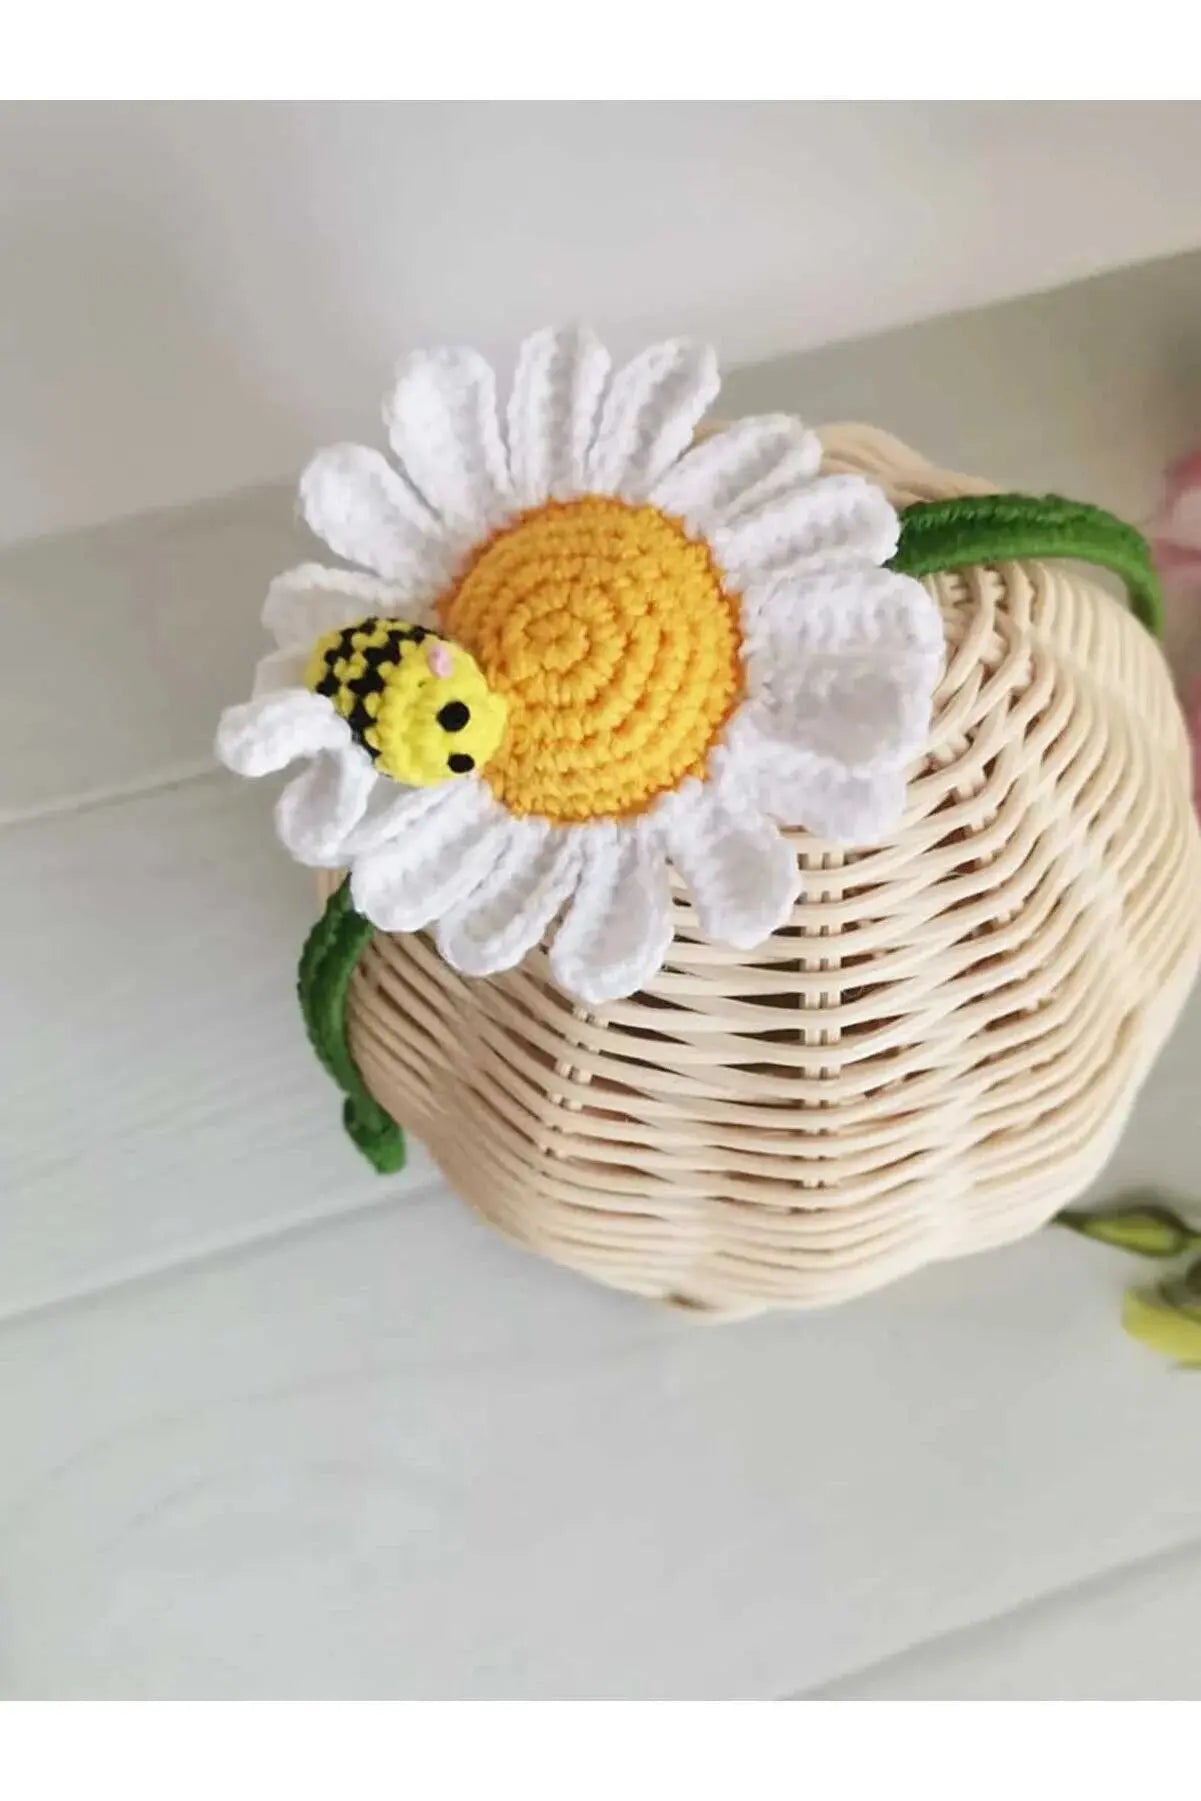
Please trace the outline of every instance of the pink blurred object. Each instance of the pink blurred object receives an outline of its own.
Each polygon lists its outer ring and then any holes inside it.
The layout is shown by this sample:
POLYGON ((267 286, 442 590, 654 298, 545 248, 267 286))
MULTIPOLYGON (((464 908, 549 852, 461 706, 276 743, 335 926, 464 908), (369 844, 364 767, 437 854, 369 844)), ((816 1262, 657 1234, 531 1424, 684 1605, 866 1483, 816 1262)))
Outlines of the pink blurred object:
POLYGON ((1149 534, 1156 562, 1164 580, 1173 586, 1196 583, 1201 586, 1201 451, 1194 451, 1168 469, 1163 504, 1149 534))
POLYGON ((1194 684, 1187 701, 1186 710, 1186 717, 1193 750, 1193 785, 1194 805, 1201 819, 1201 677, 1194 684))
MULTIPOLYGON (((1167 594, 1201 606, 1201 449, 1181 458, 1167 470, 1163 504, 1148 534, 1154 558, 1167 594)), ((1194 803, 1201 818, 1201 676, 1186 689, 1184 704, 1193 750, 1194 803)))

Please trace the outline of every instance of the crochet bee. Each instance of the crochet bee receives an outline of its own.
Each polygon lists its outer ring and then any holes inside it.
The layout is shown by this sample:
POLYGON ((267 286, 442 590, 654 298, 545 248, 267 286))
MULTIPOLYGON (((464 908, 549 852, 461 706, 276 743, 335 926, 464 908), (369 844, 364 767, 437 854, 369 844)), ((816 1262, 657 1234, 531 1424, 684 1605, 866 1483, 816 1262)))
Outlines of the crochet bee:
POLYGON ((328 698, 382 773, 405 785, 428 786, 480 769, 496 751, 504 731, 507 709, 504 698, 491 690, 471 654, 430 629, 393 619, 370 617, 320 638, 312 650, 305 678, 307 687, 328 698))

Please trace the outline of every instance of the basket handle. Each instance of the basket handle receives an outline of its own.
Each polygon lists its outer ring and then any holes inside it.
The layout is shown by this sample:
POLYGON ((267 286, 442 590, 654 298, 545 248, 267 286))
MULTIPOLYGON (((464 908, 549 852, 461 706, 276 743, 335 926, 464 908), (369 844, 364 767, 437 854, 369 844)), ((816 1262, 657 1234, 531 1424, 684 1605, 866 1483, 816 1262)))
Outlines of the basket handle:
POLYGON ((1054 496, 987 494, 915 503, 902 512, 899 547, 889 566, 915 578, 971 565, 1053 557, 1092 563, 1116 573, 1126 585, 1132 611, 1157 639, 1162 637, 1164 622, 1162 591, 1147 542, 1137 530, 1100 508, 1054 496))

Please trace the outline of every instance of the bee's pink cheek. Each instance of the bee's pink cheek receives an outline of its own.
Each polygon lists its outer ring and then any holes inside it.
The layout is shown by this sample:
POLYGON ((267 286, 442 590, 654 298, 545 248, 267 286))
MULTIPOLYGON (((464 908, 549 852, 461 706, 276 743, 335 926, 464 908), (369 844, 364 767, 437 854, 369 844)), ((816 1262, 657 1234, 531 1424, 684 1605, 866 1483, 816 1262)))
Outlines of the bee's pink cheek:
POLYGON ((451 652, 447 644, 437 643, 430 646, 427 653, 429 667, 433 674, 440 677, 449 677, 453 671, 453 660, 451 652))

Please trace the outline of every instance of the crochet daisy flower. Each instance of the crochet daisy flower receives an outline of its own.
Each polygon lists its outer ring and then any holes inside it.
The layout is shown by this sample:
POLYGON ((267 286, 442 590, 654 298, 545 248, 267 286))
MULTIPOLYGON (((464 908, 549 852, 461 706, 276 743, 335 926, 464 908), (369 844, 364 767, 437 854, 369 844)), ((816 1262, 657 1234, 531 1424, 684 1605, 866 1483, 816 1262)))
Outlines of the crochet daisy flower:
POLYGON ((252 699, 222 716, 217 753, 234 771, 255 777, 309 759, 277 803, 278 835, 301 863, 349 869, 353 905, 383 931, 433 929, 443 957, 476 976, 512 967, 555 927, 550 970, 564 991, 594 1005, 633 993, 658 971, 673 937, 672 869, 689 894, 700 930, 713 940, 750 950, 786 921, 801 886, 796 854, 778 826, 802 825, 824 839, 863 844, 887 834, 903 813, 906 764, 924 747, 944 646, 938 608, 917 581, 883 567, 897 547, 898 516, 881 491, 857 475, 821 475, 819 440, 789 416, 749 418, 694 444, 694 432, 720 385, 712 351, 680 341, 654 346, 614 373, 603 345, 586 331, 537 333, 522 345, 503 423, 492 368, 470 349, 416 354, 405 362, 384 413, 397 467, 374 449, 344 444, 319 454, 301 481, 307 523, 355 571, 307 564, 273 583, 263 613, 278 648, 259 665, 252 699))

